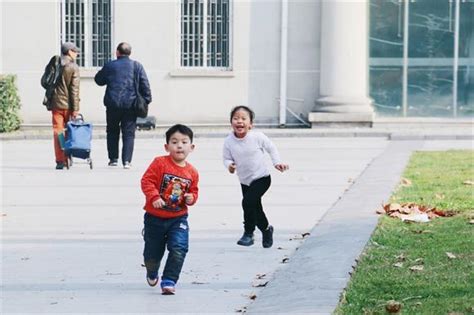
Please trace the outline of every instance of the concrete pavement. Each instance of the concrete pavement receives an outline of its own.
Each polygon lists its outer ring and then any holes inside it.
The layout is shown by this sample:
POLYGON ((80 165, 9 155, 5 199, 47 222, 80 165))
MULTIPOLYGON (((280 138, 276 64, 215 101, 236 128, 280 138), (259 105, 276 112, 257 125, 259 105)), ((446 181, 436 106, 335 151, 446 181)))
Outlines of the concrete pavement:
MULTIPOLYGON (((248 309, 249 313, 273 312, 294 313, 327 313, 337 300, 340 289, 344 287, 347 277, 332 276, 324 277, 321 266, 323 261, 338 274, 357 256, 366 241, 377 218, 369 209, 373 201, 380 205, 381 200, 371 198, 372 178, 379 178, 375 166, 382 171, 396 162, 390 181, 376 183, 386 195, 391 191, 411 150, 418 148, 472 148, 472 140, 404 142, 398 143, 401 154, 394 154, 391 159, 386 160, 395 144, 385 138, 350 138, 274 137, 275 142, 284 160, 290 164, 290 171, 283 174, 272 172, 273 185, 263 200, 270 221, 275 227, 275 243, 272 249, 262 249, 258 233, 256 244, 248 249, 234 244, 242 232, 239 185, 236 177, 226 173, 221 161, 222 137, 197 137, 195 150, 189 160, 201 171, 200 200, 190 211, 190 249, 175 296, 160 296, 158 288, 148 288, 141 265, 143 242, 141 238, 143 197, 139 187, 141 175, 154 156, 164 154, 162 136, 137 139, 132 170, 107 167, 105 139, 94 139, 92 156, 95 168, 91 171, 86 164, 76 163, 70 171, 54 171, 52 140, 3 141, 1 149, 2 191, 2 283, 1 310, 3 314, 18 313, 136 313, 230 313, 248 309), (320 244, 324 229, 336 223, 343 223, 337 215, 345 198, 368 200, 362 216, 368 220, 354 250, 348 251, 345 242, 320 244), (310 291, 329 292, 325 306, 311 301, 311 292, 302 292, 297 286, 304 278, 328 281, 328 286, 314 286, 310 291), (304 272, 290 279, 294 282, 288 289, 288 274, 298 269, 304 272), (332 264, 330 256, 342 260, 344 264, 332 264), (321 258, 301 265, 300 260, 316 258, 321 258), (302 235, 311 231, 311 236, 304 242, 302 235), (254 287, 268 281, 267 287, 254 287), (296 293, 296 299, 291 298, 291 292, 296 293)), ((345 229, 343 224, 341 233, 350 238, 355 229, 345 229)), ((352 211, 356 213, 360 210, 355 206, 352 211)))

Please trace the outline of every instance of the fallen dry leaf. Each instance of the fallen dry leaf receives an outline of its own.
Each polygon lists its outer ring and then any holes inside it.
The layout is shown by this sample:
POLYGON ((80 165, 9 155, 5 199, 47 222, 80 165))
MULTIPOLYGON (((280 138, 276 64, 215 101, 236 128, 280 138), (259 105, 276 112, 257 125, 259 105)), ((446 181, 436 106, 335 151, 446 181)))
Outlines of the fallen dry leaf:
POLYGON ((194 281, 190 283, 192 284, 201 285, 205 284, 209 284, 209 282, 202 282, 198 281, 194 281))
POLYGON ((423 264, 423 258, 417 258, 417 260, 416 258, 414 262, 417 263, 423 264))
POLYGON ((301 234, 303 238, 304 238, 310 235, 310 233, 308 232, 303 233, 301 234))
POLYGON ((406 257, 403 253, 395 257, 398 261, 405 261, 406 257))
POLYGON ((401 186, 406 187, 408 187, 412 185, 412 184, 411 180, 410 180, 406 178, 402 178, 401 182, 401 186))
POLYGON ((253 283, 252 284, 253 287, 265 287, 268 283, 270 281, 266 280, 264 281, 256 281, 253 283))
POLYGON ((422 265, 416 265, 409 268, 412 271, 422 271, 424 270, 424 266, 422 265))
POLYGON ((397 262, 399 263, 394 263, 393 266, 398 268, 402 268, 403 267, 403 263, 401 262, 397 262))
POLYGON ((288 259, 290 258, 287 257, 283 258, 281 262, 284 263, 286 263, 290 260, 288 259))
POLYGON ((457 212, 453 210, 441 210, 434 207, 430 207, 423 205, 419 205, 415 203, 406 203, 402 204, 396 203, 392 203, 390 204, 386 204, 382 206, 382 209, 377 209, 376 213, 380 214, 384 213, 391 217, 401 219, 402 221, 425 222, 429 222, 431 219, 439 217, 448 217, 453 216, 457 214, 457 212))
POLYGON ((474 185, 474 181, 470 180, 467 180, 462 183, 465 185, 474 185))
POLYGON ((469 224, 474 224, 474 219, 472 220, 471 221, 470 219, 469 224))
POLYGON ((262 279, 267 275, 265 274, 257 274, 256 277, 256 279, 262 279))
POLYGON ((399 302, 394 300, 391 300, 387 301, 385 308, 389 313, 397 313, 401 310, 402 306, 402 303, 399 302))
POLYGON ((251 294, 250 296, 249 294, 249 299, 254 300, 258 297, 257 296, 256 294, 251 294))
POLYGON ((457 258, 454 254, 450 252, 446 252, 446 256, 447 255, 449 259, 453 259, 457 258))
POLYGON ((389 210, 392 211, 398 211, 402 209, 402 206, 400 204, 396 203, 392 203, 390 204, 389 205, 389 210))
POLYGON ((438 199, 442 199, 440 200, 445 199, 445 195, 443 194, 437 194, 439 193, 435 194, 435 198, 438 199))

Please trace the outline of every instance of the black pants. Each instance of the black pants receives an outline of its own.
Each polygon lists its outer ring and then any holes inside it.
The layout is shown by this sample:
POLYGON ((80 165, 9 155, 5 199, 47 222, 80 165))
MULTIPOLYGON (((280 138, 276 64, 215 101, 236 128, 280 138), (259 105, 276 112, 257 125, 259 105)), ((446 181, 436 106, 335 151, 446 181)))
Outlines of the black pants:
POLYGON ((242 201, 242 205, 244 214, 244 228, 246 233, 253 233, 256 226, 262 231, 266 230, 269 224, 265 214, 262 207, 261 199, 270 186, 271 182, 271 176, 267 176, 253 181, 249 186, 242 184, 241 185, 243 197, 242 201))
POLYGON ((133 153, 136 124, 136 116, 133 110, 127 109, 110 109, 108 108, 106 112, 106 119, 107 125, 106 129, 107 135, 107 147, 109 160, 118 160, 119 154, 119 146, 120 130, 122 133, 122 163, 131 162, 133 153))

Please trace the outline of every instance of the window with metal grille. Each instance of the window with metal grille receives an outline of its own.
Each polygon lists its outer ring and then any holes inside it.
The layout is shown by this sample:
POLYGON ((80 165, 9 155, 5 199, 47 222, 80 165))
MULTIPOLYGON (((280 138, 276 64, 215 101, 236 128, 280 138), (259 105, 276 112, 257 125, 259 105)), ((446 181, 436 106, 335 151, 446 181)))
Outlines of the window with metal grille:
POLYGON ((78 65, 84 67, 101 67, 112 58, 111 35, 111 24, 112 0, 63 0, 61 3, 61 42, 73 42, 81 50, 77 60, 78 65))
POLYGON ((230 60, 230 0, 181 0, 181 34, 180 45, 181 50, 180 63, 182 67, 221 68, 227 69, 231 67, 230 60))

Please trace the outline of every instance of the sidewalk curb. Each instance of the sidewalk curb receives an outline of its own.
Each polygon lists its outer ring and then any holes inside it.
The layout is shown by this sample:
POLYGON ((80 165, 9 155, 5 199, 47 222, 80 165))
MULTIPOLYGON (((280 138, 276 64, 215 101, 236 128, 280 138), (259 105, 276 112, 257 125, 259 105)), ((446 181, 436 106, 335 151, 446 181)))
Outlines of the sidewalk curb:
MULTIPOLYGON (((444 133, 429 131, 417 130, 411 130, 405 133, 396 131, 368 130, 349 130, 341 129, 333 130, 301 129, 258 129, 270 137, 275 138, 299 137, 304 138, 382 138, 390 140, 406 140, 410 141, 415 140, 474 140, 474 134, 470 134, 463 132, 454 132, 444 133)), ((4 134, 0 134, 0 141, 29 140, 48 140, 52 138, 52 131, 20 131, 4 134)), ((161 130, 156 129, 148 131, 136 131, 136 139, 160 139, 164 138, 165 129, 161 130)), ((195 138, 224 138, 228 135, 229 131, 202 131, 195 129, 195 138)), ((94 132, 93 139, 106 139, 105 129, 94 132)))

